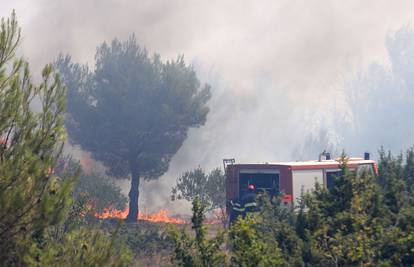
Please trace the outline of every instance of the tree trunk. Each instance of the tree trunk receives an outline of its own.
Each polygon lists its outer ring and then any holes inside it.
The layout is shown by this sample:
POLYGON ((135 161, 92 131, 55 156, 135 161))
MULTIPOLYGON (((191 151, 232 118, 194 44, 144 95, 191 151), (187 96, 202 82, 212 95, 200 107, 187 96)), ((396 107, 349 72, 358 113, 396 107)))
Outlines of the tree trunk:
POLYGON ((133 164, 131 164, 131 188, 129 194, 128 193, 129 199, 129 212, 127 217, 126 220, 131 222, 139 220, 138 219, 138 213, 139 209, 138 208, 139 190, 140 176, 139 171, 137 166, 133 164))

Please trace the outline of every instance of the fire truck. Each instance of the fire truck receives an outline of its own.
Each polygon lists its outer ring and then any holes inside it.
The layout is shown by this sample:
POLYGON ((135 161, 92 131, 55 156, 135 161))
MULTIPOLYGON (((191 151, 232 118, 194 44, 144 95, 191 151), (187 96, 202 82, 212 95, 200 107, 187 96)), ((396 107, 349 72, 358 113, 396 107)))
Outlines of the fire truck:
MULTIPOLYGON (((226 196, 227 210, 228 214, 230 210, 230 203, 239 201, 247 192, 248 185, 253 184, 257 193, 265 191, 271 196, 282 194, 282 201, 286 204, 294 204, 302 194, 308 192, 314 188, 316 182, 325 187, 329 188, 333 186, 335 177, 341 175, 340 163, 340 159, 331 159, 330 153, 321 153, 318 160, 308 161, 284 162, 248 163, 236 164, 234 159, 223 159, 226 176, 226 196)), ((368 172, 374 174, 378 173, 376 162, 370 159, 369 153, 365 153, 363 157, 349 157, 347 165, 349 170, 357 173, 368 172)))

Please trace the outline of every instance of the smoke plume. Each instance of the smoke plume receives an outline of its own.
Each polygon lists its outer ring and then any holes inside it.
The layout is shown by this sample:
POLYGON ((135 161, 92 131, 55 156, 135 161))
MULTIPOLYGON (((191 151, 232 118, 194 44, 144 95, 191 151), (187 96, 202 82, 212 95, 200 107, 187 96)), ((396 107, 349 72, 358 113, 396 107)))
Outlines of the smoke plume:
MULTIPOLYGON (((174 58, 179 54, 184 54, 187 61, 196 68, 202 81, 213 84, 213 97, 210 103, 211 110, 205 127, 190 130, 188 139, 173 160, 168 173, 158 181, 145 184, 140 203, 150 209, 168 205, 171 186, 180 172, 199 166, 209 169, 220 165, 223 158, 236 158, 236 162, 257 162, 316 158, 316 153, 326 148, 338 151, 344 148, 350 155, 367 149, 374 153, 381 144, 396 150, 413 142, 406 138, 414 127, 408 115, 409 105, 405 103, 402 111, 397 98, 414 99, 409 90, 412 80, 408 75, 411 65, 404 61, 405 56, 394 56, 404 50, 411 61, 414 53, 406 46, 411 44, 412 32, 399 33, 398 41, 393 42, 393 33, 405 25, 411 24, 414 17, 414 1, 358 1, 286 0, 272 1, 177 1, 87 0, 55 1, 51 0, 21 1, 3 0, 0 16, 6 16, 15 8, 23 29, 23 44, 20 53, 30 61, 33 70, 39 73, 41 66, 54 60, 60 52, 72 54, 74 62, 93 64, 95 50, 98 45, 115 37, 123 39, 134 32, 139 43, 150 51, 160 53, 164 59, 174 58), (391 123, 398 121, 398 126, 390 132, 390 127, 382 124, 376 114, 378 110, 391 123), (386 93, 387 109, 380 109, 382 93, 386 93)), ((174 205, 178 212, 180 205, 174 205)))

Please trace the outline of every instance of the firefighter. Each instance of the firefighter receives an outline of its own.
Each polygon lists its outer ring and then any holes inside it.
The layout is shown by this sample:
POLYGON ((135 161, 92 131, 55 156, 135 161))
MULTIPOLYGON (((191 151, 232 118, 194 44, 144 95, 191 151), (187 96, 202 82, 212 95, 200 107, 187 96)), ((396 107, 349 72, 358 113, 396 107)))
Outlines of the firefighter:
POLYGON ((238 216, 242 216, 244 213, 244 207, 237 201, 235 201, 231 200, 230 203, 231 207, 230 218, 230 223, 234 222, 237 218, 238 216))
POLYGON ((257 204, 256 200, 257 194, 256 196, 255 188, 254 184, 249 184, 247 188, 247 192, 241 199, 241 203, 244 209, 243 216, 244 217, 245 217, 247 213, 257 211, 257 204))

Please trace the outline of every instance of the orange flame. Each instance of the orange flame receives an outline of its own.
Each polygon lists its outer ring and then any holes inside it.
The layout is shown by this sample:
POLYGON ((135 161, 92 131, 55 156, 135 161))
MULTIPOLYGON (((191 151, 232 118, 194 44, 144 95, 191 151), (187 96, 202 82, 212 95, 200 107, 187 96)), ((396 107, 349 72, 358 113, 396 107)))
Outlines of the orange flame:
POLYGON ((213 210, 209 217, 206 218, 204 222, 204 224, 209 225, 213 225, 222 224, 223 222, 223 221, 227 220, 226 213, 225 215, 225 210, 218 209, 214 209, 216 210, 213 210))
MULTIPOLYGON (((155 213, 151 214, 147 214, 140 212, 138 214, 138 219, 153 222, 171 223, 176 224, 186 224, 186 221, 183 220, 178 218, 170 217, 168 216, 168 212, 166 209, 162 209, 155 213)), ((111 218, 125 219, 127 216, 129 211, 128 207, 123 210, 109 209, 105 209, 104 212, 95 214, 95 217, 102 219, 111 218)))

